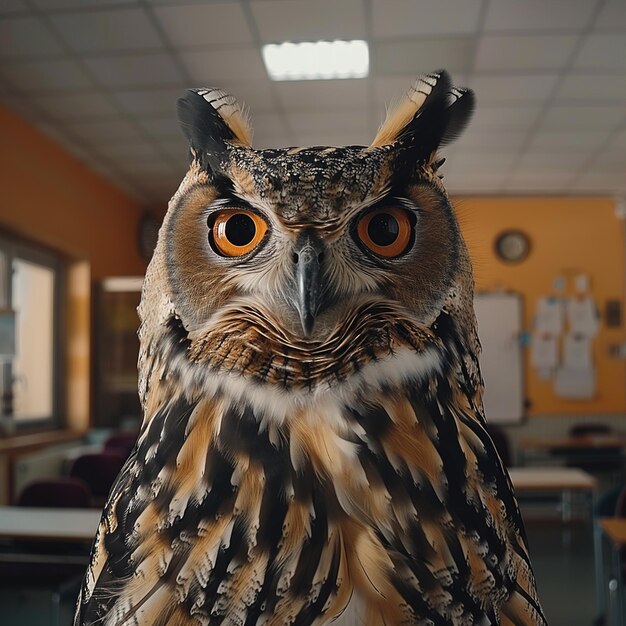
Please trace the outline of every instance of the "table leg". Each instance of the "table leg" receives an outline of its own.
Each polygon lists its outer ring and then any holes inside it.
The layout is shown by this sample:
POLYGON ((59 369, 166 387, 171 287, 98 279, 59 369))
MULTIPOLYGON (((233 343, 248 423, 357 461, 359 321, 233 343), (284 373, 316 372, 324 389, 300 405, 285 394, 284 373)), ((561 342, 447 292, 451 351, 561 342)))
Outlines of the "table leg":
POLYGON ((602 530, 599 524, 599 519, 593 516, 593 511, 595 511, 595 492, 592 496, 592 514, 593 536, 594 560, 595 578, 596 598, 596 602, 598 618, 602 618, 606 615, 607 609, 604 567, 604 562, 602 534, 602 530))
POLYGON ((562 491, 561 504, 562 508, 561 515, 563 524, 570 524, 572 517, 572 493, 570 489, 565 489, 562 491))
POLYGON ((616 587, 615 592, 615 620, 611 620, 618 626, 622 626, 624 623, 624 591, 621 554, 621 548, 618 546, 613 546, 613 563, 616 587))

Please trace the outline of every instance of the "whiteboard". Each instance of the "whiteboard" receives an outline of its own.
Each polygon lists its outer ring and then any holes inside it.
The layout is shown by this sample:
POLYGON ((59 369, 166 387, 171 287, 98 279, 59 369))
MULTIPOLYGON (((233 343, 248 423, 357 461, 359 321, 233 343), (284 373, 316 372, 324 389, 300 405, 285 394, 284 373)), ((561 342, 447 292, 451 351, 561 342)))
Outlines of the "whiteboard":
POLYGON ((508 293, 482 293, 475 296, 474 302, 478 325, 478 331, 482 346, 482 353, 480 359, 481 372, 485 382, 484 405, 487 421, 496 424, 507 424, 519 422, 524 418, 524 391, 522 346, 520 340, 522 329, 522 299, 518 294, 508 293))

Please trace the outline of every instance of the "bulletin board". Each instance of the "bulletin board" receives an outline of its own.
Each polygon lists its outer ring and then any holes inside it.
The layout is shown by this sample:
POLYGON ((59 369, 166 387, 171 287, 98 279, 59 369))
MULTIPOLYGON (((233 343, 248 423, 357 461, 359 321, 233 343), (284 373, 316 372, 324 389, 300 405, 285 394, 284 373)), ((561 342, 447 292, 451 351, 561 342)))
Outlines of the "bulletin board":
POLYGON ((476 295, 474 301, 482 350, 480 361, 482 375, 485 382, 484 404, 487 421, 496 424, 505 424, 518 423, 524 418, 524 383, 522 346, 520 339, 522 331, 523 302, 520 295, 512 293, 482 293, 476 295))

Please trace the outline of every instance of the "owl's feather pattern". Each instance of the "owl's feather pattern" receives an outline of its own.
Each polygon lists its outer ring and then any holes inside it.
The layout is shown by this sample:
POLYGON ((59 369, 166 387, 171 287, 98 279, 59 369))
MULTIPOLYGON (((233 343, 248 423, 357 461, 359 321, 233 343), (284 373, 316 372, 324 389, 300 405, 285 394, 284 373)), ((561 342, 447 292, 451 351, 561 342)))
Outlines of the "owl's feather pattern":
MULTIPOLYGON (((210 145, 211 159, 198 155, 171 204, 145 284, 141 307, 140 392, 146 415, 137 446, 113 488, 103 514, 74 623, 106 626, 323 625, 344 626, 546 624, 537 597, 522 523, 509 480, 485 428, 472 296, 471 267, 436 171, 433 137, 408 176, 409 155, 420 138, 411 130, 416 110, 378 146, 257 152, 230 144, 210 145), (287 263, 274 247, 254 257, 252 285, 244 274, 214 264, 202 269, 206 239, 196 234, 210 207, 244 201, 268 214, 275 237, 297 237, 302 230, 313 229, 332 243, 327 254, 355 254, 347 229, 356 214, 390 195, 397 201, 421 207, 416 227, 421 244, 407 262, 406 278, 397 285, 386 273, 405 266, 359 260, 365 288, 342 262, 327 277, 329 299, 343 297, 339 315, 334 304, 319 315, 319 334, 305 338, 289 320, 289 303, 281 299, 281 268, 287 263)), ((440 107, 454 133, 463 124, 447 111, 465 96, 450 89, 447 75, 424 77, 434 92, 442 80, 440 107)), ((197 125, 189 131, 200 151, 203 140, 197 125)))

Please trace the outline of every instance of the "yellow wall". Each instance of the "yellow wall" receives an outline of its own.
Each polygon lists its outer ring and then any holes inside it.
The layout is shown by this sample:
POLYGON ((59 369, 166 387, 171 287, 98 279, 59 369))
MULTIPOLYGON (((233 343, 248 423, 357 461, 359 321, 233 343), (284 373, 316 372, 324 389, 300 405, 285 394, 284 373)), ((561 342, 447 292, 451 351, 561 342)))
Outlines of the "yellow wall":
MULTIPOLYGON (((614 215, 614 200, 607 198, 538 197, 470 197, 456 199, 455 204, 474 265, 477 289, 487 291, 505 289, 523 294, 526 329, 532 330, 532 320, 538 298, 551 294, 555 275, 562 274, 568 279, 565 295, 574 295, 573 277, 581 272, 591 277, 591 291, 603 315, 608 299, 618 299, 624 304, 626 274, 624 223, 614 215), (494 250, 494 242, 498 234, 507 229, 521 229, 530 237, 532 248, 528 260, 516 265, 509 265, 497 259, 494 250)), ((548 414, 619 413, 626 411, 626 363, 608 355, 609 346, 626 341, 624 324, 617 328, 607 328, 602 318, 600 331, 594 342, 594 357, 597 369, 597 393, 595 399, 582 401, 563 400, 554 394, 552 380, 540 380, 530 362, 527 349, 525 370, 527 396, 531 402, 530 415, 548 414)))

